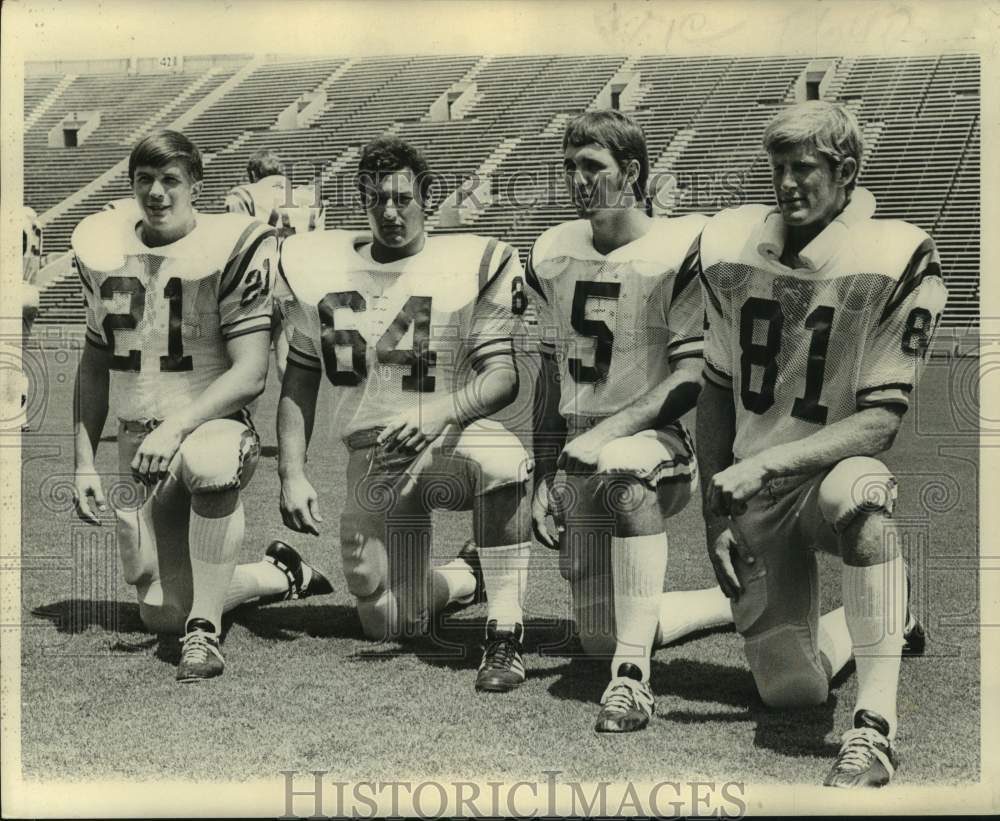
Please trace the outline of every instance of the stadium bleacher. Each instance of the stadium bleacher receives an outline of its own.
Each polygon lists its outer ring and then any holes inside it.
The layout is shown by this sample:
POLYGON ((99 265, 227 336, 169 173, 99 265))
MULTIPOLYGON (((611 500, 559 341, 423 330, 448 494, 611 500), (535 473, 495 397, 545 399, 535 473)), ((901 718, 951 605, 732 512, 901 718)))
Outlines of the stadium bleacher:
MULTIPOLYGON (((741 201, 772 200, 767 159, 759 144, 764 124, 777 110, 795 99, 808 58, 560 56, 476 56, 267 59, 241 65, 238 60, 196 71, 27 76, 25 83, 25 201, 43 216, 45 253, 51 259, 67 250, 73 225, 110 200, 129 195, 126 173, 118 168, 135 139, 184 118, 184 130, 206 153, 206 181, 199 208, 220 211, 226 190, 243 181, 248 156, 262 147, 277 150, 299 184, 321 173, 329 227, 361 227, 366 221, 353 192, 352 177, 359 147, 382 132, 395 133, 421 147, 441 181, 435 192, 438 204, 470 177, 488 175, 494 198, 453 226, 429 222, 437 232, 473 231, 508 239, 524 254, 540 231, 574 214, 561 181, 561 130, 570 115, 596 105, 602 91, 619 72, 639 76, 628 107, 646 129, 652 167, 674 176, 680 187, 669 213, 712 212, 741 201), (100 111, 100 125, 78 148, 49 148, 48 133, 69 113, 100 111), (327 95, 321 109, 294 128, 277 128, 278 116, 309 91, 327 95), (474 93, 453 120, 431 118, 431 106, 458 83, 474 83, 474 93)), ((879 216, 906 219, 929 231, 937 241, 951 293, 944 324, 975 327, 979 320, 980 59, 972 54, 900 58, 830 58, 832 72, 823 97, 844 102, 859 116, 869 142, 861 180, 879 199, 879 216)), ((61 277, 42 292, 40 323, 83 322, 82 295, 73 278, 61 277)))

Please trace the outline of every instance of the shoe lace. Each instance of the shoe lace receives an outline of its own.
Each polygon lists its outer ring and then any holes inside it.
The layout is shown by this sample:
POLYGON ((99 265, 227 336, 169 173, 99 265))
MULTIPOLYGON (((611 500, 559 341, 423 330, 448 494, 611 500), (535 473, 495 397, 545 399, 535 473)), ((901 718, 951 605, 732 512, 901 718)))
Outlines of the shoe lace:
POLYGON ((512 639, 504 637, 495 639, 489 642, 485 650, 483 666, 484 669, 508 669, 512 664, 517 652, 516 644, 512 639))
POLYGON ((601 703, 605 710, 624 713, 632 709, 645 709, 649 712, 648 706, 652 703, 652 699, 644 684, 629 678, 622 677, 614 679, 610 682, 601 699, 601 703))
POLYGON ((206 662, 212 649, 208 634, 203 631, 197 630, 186 634, 183 640, 183 657, 188 661, 194 663, 201 663, 206 662))
POLYGON ((836 768, 841 771, 852 772, 859 772, 865 769, 870 765, 874 752, 874 747, 885 743, 885 737, 873 728, 864 727, 850 730, 844 733, 842 737, 842 746, 836 764, 836 768))

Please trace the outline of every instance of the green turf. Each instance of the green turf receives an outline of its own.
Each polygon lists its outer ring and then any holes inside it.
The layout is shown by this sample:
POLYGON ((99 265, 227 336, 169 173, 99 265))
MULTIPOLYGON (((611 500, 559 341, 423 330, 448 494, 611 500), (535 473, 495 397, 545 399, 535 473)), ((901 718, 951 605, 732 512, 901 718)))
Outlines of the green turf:
MULTIPOLYGON (((24 438, 23 651, 23 765, 27 777, 252 779, 278 776, 280 770, 324 769, 344 779, 445 776, 543 780, 545 770, 562 770, 561 780, 657 780, 695 775, 714 780, 815 783, 823 777, 850 715, 856 684, 851 672, 838 678, 828 704, 808 711, 777 713, 764 709, 755 692, 737 635, 715 631, 657 651, 651 679, 659 710, 647 732, 621 737, 597 736, 591 729, 607 669, 564 650, 542 652, 567 636, 568 599, 553 553, 536 546, 527 605, 527 682, 515 695, 478 695, 472 688, 485 607, 473 607, 452 617, 442 633, 456 650, 377 645, 364 641, 346 591, 333 536, 343 491, 343 449, 320 422, 311 451, 310 472, 322 495, 326 531, 319 540, 284 532, 278 514, 274 422, 276 386, 270 383, 256 414, 266 451, 246 496, 247 534, 243 560, 258 559, 269 540, 283 535, 329 573, 337 591, 332 597, 233 612, 225 635, 226 675, 194 687, 175 684, 176 643, 143 633, 131 590, 121 581, 108 526, 102 532, 77 523, 66 502, 72 471, 70 389, 77 353, 53 335, 35 365, 48 390, 32 399, 33 431, 24 438)), ((975 400, 966 389, 974 360, 932 362, 919 398, 888 461, 902 480, 898 515, 914 574, 916 602, 930 633, 927 656, 904 663, 900 692, 900 784, 955 783, 979 779, 979 647, 975 400)), ((711 581, 697 508, 691 505, 671 522, 668 589, 702 587, 711 581)), ((442 561, 454 555, 466 536, 467 516, 439 516, 435 552, 442 561)), ((839 569, 823 558, 824 610, 838 603, 839 569)), ((98 456, 101 470, 112 470, 117 445, 108 440, 98 456)))

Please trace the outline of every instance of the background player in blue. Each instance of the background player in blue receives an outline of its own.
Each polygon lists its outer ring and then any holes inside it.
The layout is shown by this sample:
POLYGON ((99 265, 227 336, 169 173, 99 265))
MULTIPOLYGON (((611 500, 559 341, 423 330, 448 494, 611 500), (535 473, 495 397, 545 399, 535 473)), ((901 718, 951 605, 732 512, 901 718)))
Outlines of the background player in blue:
POLYGON ((423 212, 431 179, 422 154, 396 137, 381 137, 363 148, 359 164, 359 182, 372 234, 331 231, 298 234, 284 241, 280 267, 291 294, 283 302, 292 339, 279 409, 279 471, 282 483, 281 510, 287 526, 301 532, 319 533, 318 496, 305 474, 306 451, 323 373, 333 388, 334 413, 329 421, 348 448, 347 496, 340 520, 340 545, 345 574, 366 635, 377 640, 425 634, 433 617, 449 604, 470 603, 476 591, 488 590, 487 642, 476 680, 477 690, 507 691, 522 683, 523 599, 530 551, 529 480, 532 462, 516 435, 488 417, 512 404, 519 390, 513 343, 523 323, 523 281, 517 252, 505 243, 472 235, 426 236, 423 212), (432 567, 432 509, 472 509, 476 544, 447 566, 432 567))
POLYGON ((892 517, 897 480, 876 456, 893 444, 947 296, 934 243, 921 229, 898 220, 874 220, 875 198, 856 185, 863 149, 861 130, 853 115, 842 106, 813 100, 782 110, 766 128, 762 142, 770 157, 777 208, 754 204, 719 213, 703 230, 699 253, 707 314, 705 388, 699 401, 697 448, 702 473, 708 550, 720 584, 732 598, 734 615, 760 695, 776 708, 824 702, 829 679, 854 654, 858 687, 853 724, 824 783, 841 787, 885 785, 895 771, 896 691, 905 636, 923 632, 908 615, 905 570, 892 517), (819 618, 816 548, 842 557, 843 610, 819 618))
POLYGON ((562 572, 571 585, 575 625, 585 652, 611 658, 611 681, 602 696, 597 732, 629 732, 645 728, 655 708, 649 684, 652 648, 692 630, 729 622, 729 605, 719 589, 663 593, 668 554, 665 520, 686 506, 697 480, 692 442, 680 418, 694 407, 701 385, 704 310, 690 252, 706 218, 698 214, 672 219, 652 219, 645 209, 649 162, 642 127, 616 110, 581 114, 569 122, 563 139, 566 182, 581 218, 549 229, 533 244, 526 277, 534 292, 543 359, 535 437, 536 477, 532 520, 539 540, 551 547, 559 546, 562 572), (564 527, 561 537, 549 532, 548 513, 564 527))
POLYGON ((76 440, 76 498, 79 516, 96 525, 107 501, 93 461, 109 409, 118 416, 119 482, 131 485, 116 510, 119 549, 127 582, 136 588, 143 623, 155 632, 185 632, 177 679, 188 682, 221 674, 224 666, 218 639, 224 609, 264 596, 297 597, 330 590, 328 581, 303 563, 291 548, 268 552, 267 560, 235 569, 244 534, 244 514, 239 491, 252 477, 261 448, 246 407, 264 388, 277 245, 271 228, 246 216, 200 214, 193 209, 201 188, 202 162, 198 149, 181 133, 166 130, 138 142, 129 158, 129 173, 137 206, 105 210, 83 220, 73 233, 72 244, 87 303, 86 342, 78 370, 74 411, 76 440))

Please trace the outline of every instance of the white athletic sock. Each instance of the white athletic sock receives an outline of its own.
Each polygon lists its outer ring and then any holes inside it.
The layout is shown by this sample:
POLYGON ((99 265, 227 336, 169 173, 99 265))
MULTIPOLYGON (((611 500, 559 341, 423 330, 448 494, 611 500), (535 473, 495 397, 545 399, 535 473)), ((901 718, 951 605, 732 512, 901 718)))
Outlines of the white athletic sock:
POLYGON ((192 509, 190 515, 189 543, 192 569, 193 600, 188 619, 201 618, 206 619, 212 623, 218 633, 221 629, 221 619, 226 595, 233 577, 237 559, 244 535, 245 521, 243 504, 241 500, 230 515, 216 518, 205 518, 192 509))
POLYGON ((523 624, 523 602, 526 589, 531 546, 529 542, 511 545, 484 547, 479 547, 479 554, 487 595, 488 608, 487 621, 496 620, 498 630, 513 630, 515 624, 523 624))
POLYGON ((627 662, 635 664, 642 672, 644 682, 649 679, 652 648, 659 620, 660 602, 667 563, 668 548, 666 536, 663 532, 646 536, 614 537, 612 541, 612 582, 615 611, 615 630, 616 646, 611 665, 611 675, 615 677, 620 664, 627 662))
POLYGON ((659 619, 655 642, 655 647, 662 647, 695 631, 733 623, 731 605, 729 600, 718 586, 699 590, 675 591, 661 593, 659 601, 659 619))
POLYGON ((853 645, 846 621, 845 608, 841 607, 820 616, 819 623, 818 648, 830 679, 837 675, 851 658, 853 645))
POLYGON ((897 720, 896 703, 905 617, 905 573, 903 559, 898 556, 890 561, 866 567, 843 566, 843 596, 846 622, 851 638, 857 668, 858 690, 855 710, 864 709, 878 713, 889 722, 890 738, 895 736, 897 720))
POLYGON ((272 596, 286 593, 288 589, 288 577, 270 562, 262 560, 254 563, 240 564, 235 567, 232 579, 227 590, 223 607, 223 613, 264 596, 272 596))
POLYGON ((436 608, 442 609, 450 603, 467 599, 475 593, 476 587, 476 578, 467 562, 459 558, 455 558, 449 562, 432 570, 434 590, 432 597, 436 608))

